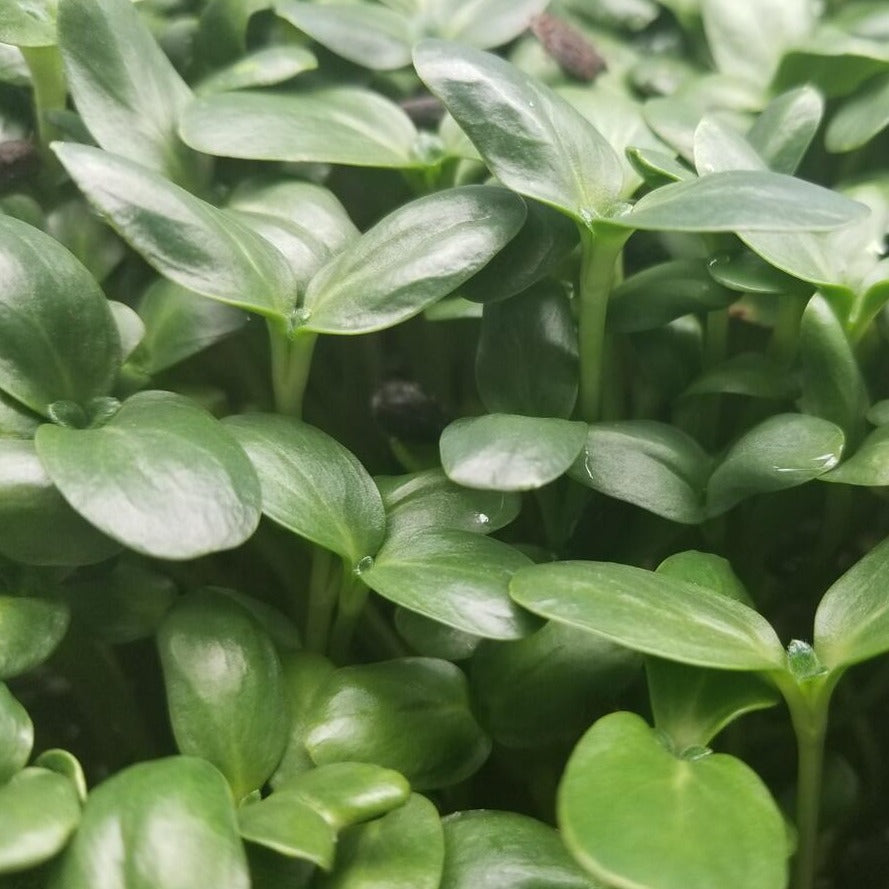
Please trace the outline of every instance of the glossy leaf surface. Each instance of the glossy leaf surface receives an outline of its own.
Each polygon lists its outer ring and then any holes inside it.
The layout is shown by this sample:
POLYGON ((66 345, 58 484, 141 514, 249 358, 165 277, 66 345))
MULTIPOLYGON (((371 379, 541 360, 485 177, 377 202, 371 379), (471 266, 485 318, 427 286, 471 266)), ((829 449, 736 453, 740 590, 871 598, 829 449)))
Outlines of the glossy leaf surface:
POLYGON ((289 724, 281 668, 271 638, 241 605, 221 593, 206 589, 186 596, 171 610, 158 631, 158 642, 173 732, 181 753, 202 757, 215 765, 228 780, 236 800, 263 785, 276 767, 284 751, 289 724))
POLYGON ((0 682, 0 788, 24 767, 30 757, 34 739, 34 726, 26 710, 4 683, 0 682))
POLYGON ((407 203, 383 219, 323 268, 310 282, 304 301, 305 325, 310 331, 334 333, 364 333, 389 327, 408 319, 453 290, 483 266, 518 232, 526 216, 524 203, 508 190, 489 186, 468 186, 437 193, 407 203))
POLYGON ((882 426, 869 432, 853 455, 819 478, 823 481, 871 487, 880 487, 889 485, 889 427, 882 426))
POLYGON ((490 752, 490 741, 475 721, 470 708, 467 683, 461 671, 446 661, 421 658, 405 658, 386 662, 342 668, 330 677, 314 704, 306 745, 314 761, 320 765, 351 761, 372 763, 398 771, 417 789, 436 788, 460 782, 478 770, 490 752))
POLYGON ((142 392, 127 400, 113 418, 101 428, 84 430, 45 425, 38 430, 36 440, 39 457, 67 501, 85 518, 112 538, 143 554, 170 559, 185 559, 239 545, 254 532, 260 516, 260 488, 253 468, 243 451, 219 422, 185 397, 163 392, 142 392), (104 469, 98 477, 94 468, 100 462, 104 469))
POLYGON ((77 834, 63 856, 59 869, 51 883, 52 889, 172 889, 193 885, 212 885, 221 889, 249 889, 250 883, 243 847, 238 836, 235 811, 226 782, 214 767, 202 759, 179 756, 136 764, 112 776, 90 793, 77 834))
POLYGON ((698 759, 678 757, 666 748, 653 730, 636 714, 621 712, 604 717, 588 731, 570 758, 559 789, 558 818, 567 845, 583 866, 606 883, 655 889, 710 889, 715 886, 745 889, 753 885, 766 889, 782 889, 786 884, 786 837, 782 814, 758 776, 741 761, 724 754, 707 754, 698 759))
POLYGON ((64 603, 54 600, 3 595, 0 599, 0 680, 5 680, 26 672, 37 666, 48 658, 65 635, 69 621, 69 610, 64 603))
POLYGON ((254 466, 260 480, 263 512, 282 526, 356 563, 365 556, 375 554, 382 543, 386 527, 386 517, 379 493, 372 479, 354 455, 327 434, 306 423, 276 415, 249 414, 233 417, 225 422, 226 427, 244 449, 254 466))
POLYGON ((612 563, 575 561, 532 566, 517 573, 510 585, 511 596, 520 604, 544 617, 595 633, 632 649, 689 664, 733 670, 783 670, 785 660, 784 651, 772 627, 754 610, 721 594, 675 578, 631 566, 612 563))
POLYGON ((336 838, 335 830, 317 812, 298 797, 288 792, 276 792, 261 800, 248 803, 238 809, 238 823, 240 834, 244 839, 273 850, 284 856, 305 859, 325 869, 329 869, 333 863, 336 838))

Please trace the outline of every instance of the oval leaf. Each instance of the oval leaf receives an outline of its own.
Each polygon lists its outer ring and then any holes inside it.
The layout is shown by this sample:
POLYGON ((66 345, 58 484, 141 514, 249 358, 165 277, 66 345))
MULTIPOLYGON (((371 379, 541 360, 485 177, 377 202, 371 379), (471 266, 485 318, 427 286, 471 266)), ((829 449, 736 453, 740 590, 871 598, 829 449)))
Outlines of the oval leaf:
POLYGON ((766 161, 770 169, 780 173, 794 174, 819 128, 824 111, 825 102, 819 91, 809 84, 784 92, 771 101, 757 118, 747 134, 747 139, 760 156, 766 161))
POLYGON ((333 865, 336 837, 336 833, 323 817, 295 795, 287 792, 276 792, 266 798, 240 807, 238 811, 238 822, 240 834, 243 838, 288 857, 305 859, 325 869, 329 869, 333 865))
POLYGON ((600 719, 587 733, 571 755, 559 789, 558 818, 566 843, 579 862, 604 883, 657 889, 712 889, 715 885, 729 889, 782 889, 786 885, 787 843, 782 813, 757 775, 739 760, 724 754, 710 754, 697 759, 681 759, 665 748, 655 732, 637 715, 620 711, 600 719))
POLYGON ((20 702, 13 696, 6 685, 0 682, 0 786, 6 783, 25 766, 31 754, 34 738, 34 726, 27 712, 20 702))
POLYGON ((304 47, 296 45, 282 44, 266 47, 246 55, 229 66, 217 71, 201 80, 196 87, 197 93, 221 92, 263 86, 270 86, 285 82, 301 73, 317 68, 318 63, 314 54, 304 47))
POLYGON ((875 136, 889 125, 889 75, 883 74, 870 80, 862 90, 841 104, 829 123, 825 135, 825 144, 828 150, 834 152, 848 152, 864 146, 875 136))
POLYGON ((819 477, 822 481, 871 487, 889 486, 889 426, 882 426, 872 431, 863 441, 853 455, 833 469, 819 477))
POLYGON ((229 418, 225 425, 244 449, 256 469, 261 486, 263 512, 277 523, 357 564, 364 556, 374 556, 382 544, 386 529, 386 518, 382 500, 373 481, 356 457, 338 442, 320 430, 300 421, 276 415, 249 414, 229 418))
POLYGON ((524 202, 506 189, 490 186, 466 186, 440 192, 409 202, 383 219, 328 264, 310 282, 304 301, 305 326, 311 331, 333 333, 363 333, 390 327, 411 317, 455 289, 488 262, 519 231, 526 214, 524 202))
POLYGON ((237 800, 264 784, 280 760, 287 740, 288 722, 281 667, 271 638, 242 606, 226 595, 206 589, 185 597, 170 612, 158 630, 158 643, 174 735, 180 752, 209 760, 226 776, 237 800))
POLYGON ((733 670, 782 670, 785 664, 784 650, 772 627, 754 610, 719 593, 675 578, 627 565, 575 561, 531 566, 516 573, 510 585, 511 596, 520 604, 543 617, 599 634, 629 648, 688 664, 733 670))
POLYGON ((219 422, 187 398, 164 392, 142 392, 128 399, 104 427, 82 430, 45 424, 37 431, 36 444, 41 461, 66 500, 85 518, 112 538, 143 554, 168 559, 187 559, 241 544, 254 532, 260 517, 260 487, 252 466, 245 453, 219 422), (98 464, 104 468, 99 476, 94 469, 98 464))
POLYGON ((69 623, 69 609, 63 602, 29 597, 0 596, 0 680, 8 679, 31 670, 46 660, 64 637, 69 623))

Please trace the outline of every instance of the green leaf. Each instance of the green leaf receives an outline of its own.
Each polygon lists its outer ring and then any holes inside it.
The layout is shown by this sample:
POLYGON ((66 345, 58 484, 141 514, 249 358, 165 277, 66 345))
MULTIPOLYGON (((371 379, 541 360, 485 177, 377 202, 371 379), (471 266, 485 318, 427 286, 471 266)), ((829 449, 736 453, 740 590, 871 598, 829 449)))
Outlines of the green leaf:
POLYGON ((842 462, 833 469, 819 478, 827 482, 873 487, 889 486, 889 426, 881 426, 869 433, 852 456, 842 462))
POLYGON ((821 600, 815 616, 814 647, 819 660, 831 670, 839 670, 856 663, 872 658, 889 650, 889 606, 885 594, 885 578, 889 569, 889 541, 882 541, 834 583, 821 600))
POLYGON ((42 465, 32 441, 0 439, 0 553, 25 564, 74 566, 99 562, 113 555, 120 549, 119 544, 102 534, 71 508, 53 484, 42 465))
POLYGON ((238 810, 238 822, 240 834, 244 839, 273 850, 281 855, 308 860, 324 869, 329 869, 333 865, 336 839, 336 833, 321 815, 294 794, 286 792, 275 792, 264 799, 241 806, 238 810))
POLYGON ((754 603, 742 582, 734 572, 730 563, 727 559, 712 553, 690 550, 676 553, 664 560, 657 568, 657 572, 712 590, 754 608, 754 603))
POLYGON ((498 47, 512 40, 523 32, 534 15, 543 12, 547 5, 546 0, 467 0, 455 4, 449 0, 433 0, 428 5, 436 19, 438 33, 447 39, 481 48, 498 47))
POLYGON ((163 392, 142 392, 128 399, 104 427, 93 429, 76 429, 50 425, 41 426, 36 435, 37 454, 66 500, 84 517, 107 535, 142 554, 167 559, 187 559, 241 544, 254 532, 260 517, 260 486, 251 464, 241 448, 218 421, 185 397, 163 392), (95 466, 102 465, 103 472, 97 476, 95 466))
POLYGON ((229 596, 205 588, 182 599, 168 614, 158 630, 158 642, 172 727, 179 751, 209 760, 225 775, 237 800, 263 785, 280 761, 287 738, 288 718, 281 667, 271 638, 246 609, 229 596))
POLYGON ((866 145, 870 140, 889 125, 889 113, 886 108, 889 103, 889 74, 881 74, 868 81, 864 88, 849 99, 842 103, 830 121, 825 134, 825 144, 828 150, 834 152, 849 152, 866 145))
POLYGON ((793 174, 801 162, 817 132, 823 116, 825 103, 821 93, 809 84, 779 94, 770 102, 756 119, 747 134, 747 140, 773 171, 780 173, 793 174))
POLYGON ((405 805, 370 823, 356 826, 343 833, 340 838, 335 866, 330 874, 320 876, 316 882, 317 889, 439 889, 444 854, 442 828, 435 806, 424 797, 414 794, 405 805))
POLYGON ((458 420, 448 426, 441 436, 440 445, 442 465, 449 478, 462 485, 492 490, 517 491, 539 488, 564 474, 582 450, 588 427, 583 423, 561 419, 502 414, 490 414, 483 416, 458 420))
POLYGON ((476 356, 476 379, 480 395, 488 411, 543 417, 569 418, 572 414, 577 396, 578 358, 577 332, 569 301, 562 287, 553 282, 545 281, 504 302, 490 303, 485 306, 476 356), (521 361, 509 361, 508 356, 521 356, 521 361))
POLYGON ((681 181, 695 178, 695 174, 675 158, 672 154, 662 151, 632 147, 627 149, 627 158, 645 182, 658 186, 668 182, 681 181))
POLYGON ((570 472, 571 477, 585 485, 612 497, 628 502, 668 519, 688 524, 700 522, 703 517, 703 493, 712 460, 695 441, 676 427, 647 420, 612 422, 590 425, 584 450, 570 472))
POLYGON ((200 16, 198 29, 195 38, 196 47, 200 55, 208 60, 211 65, 218 66, 229 62, 244 55, 246 48, 246 34, 250 18, 259 11, 271 8, 274 0, 210 0, 205 5, 200 16))
POLYGON ((486 760, 490 750, 490 741, 474 719, 471 709, 467 681, 458 667, 446 661, 424 658, 403 658, 397 660, 342 668, 332 674, 313 703, 306 745, 313 760, 320 765, 349 761, 371 763, 400 772, 415 789, 439 788, 460 782, 476 772, 486 760))
MULTIPOLYGON (((0 874, 26 870, 55 856, 65 845, 76 828, 81 814, 80 804, 75 786, 66 778, 44 768, 28 767, 19 772, 0 788, 0 874)), ((64 889, 76 889, 72 884, 64 889)))
POLYGON ((458 485, 447 478, 441 470, 434 469, 405 476, 374 478, 382 496, 387 516, 387 534, 391 537, 405 536, 427 530, 454 530, 487 534, 506 526, 517 517, 521 505, 520 496, 516 493, 483 491, 458 485))
POLYGON ((516 573, 510 585, 511 595, 518 603, 541 616, 598 634, 627 647, 649 654, 694 665, 733 670, 782 670, 785 663, 784 650, 772 627, 754 610, 719 593, 686 581, 627 565, 575 561, 531 566, 516 573))
POLYGON ((820 476, 838 464, 845 442, 842 430, 832 423, 817 417, 795 414, 780 414, 769 418, 744 434, 731 447, 713 472, 707 485, 707 511, 710 516, 718 515, 730 509, 740 501, 756 494, 768 493, 795 487, 820 476))
POLYGON ((113 316, 98 284, 73 255, 50 236, 9 216, 0 215, 0 276, 4 283, 0 297, 0 388, 35 412, 48 416, 48 407, 53 401, 68 400, 83 403, 94 397, 108 395, 119 367, 121 347, 113 316))
POLYGON ((0 595, 0 680, 5 680, 27 672, 45 661, 52 653, 65 635, 69 622, 69 609, 65 603, 56 600, 0 595))
POLYGON ((710 754, 695 758, 679 758, 666 748, 653 730, 636 714, 621 712, 604 717, 590 729, 572 753, 559 788, 558 819, 567 846, 584 867, 605 883, 654 889, 751 889, 784 889, 787 878, 787 838, 781 813, 762 781, 744 762, 724 754, 710 754))
POLYGON ((243 448, 255 467, 261 486, 263 512, 283 527, 336 553, 356 564, 365 556, 373 556, 381 546, 386 528, 385 511, 377 488, 357 458, 337 441, 320 430, 294 419, 276 415, 248 414, 230 417, 225 423, 226 427, 243 448))
POLYGON ((103 782, 89 796, 77 834, 61 860, 60 867, 50 885, 52 889, 177 889, 186 886, 208 885, 220 889, 249 889, 250 882, 243 848, 238 836, 235 810, 225 780, 211 764, 198 758, 178 756, 133 765, 103 782))
POLYGON ((55 5, 54 0, 0 0, 0 42, 22 47, 46 47, 56 44, 55 5))
POLYGON ((411 48, 414 38, 410 21, 402 15, 378 5, 347 3, 334 3, 321 5, 293 0, 277 0, 275 7, 276 13, 319 43, 345 59, 372 70, 385 71, 406 67, 411 64, 411 48))
POLYGON ((521 229, 526 213, 524 202, 506 189, 489 186, 466 186, 432 194, 406 204, 388 215, 319 271, 310 283, 304 299, 305 328, 322 333, 362 333, 388 328, 415 315, 456 288, 486 264, 521 229))
POLYGON ((700 176, 732 170, 754 170, 763 171, 767 169, 765 162, 742 134, 716 116, 712 115, 705 115, 696 127, 694 135, 694 159, 697 172, 700 176))
POLYGON ((318 65, 315 55, 303 46, 283 44, 264 48, 248 54, 242 58, 202 79, 196 86, 196 91, 201 94, 276 85, 287 81, 306 71, 314 70, 318 65))
POLYGON ((201 96, 186 108, 181 119, 180 135, 194 149, 213 155, 260 160, 333 163, 360 166, 403 168, 421 167, 425 164, 413 151, 418 134, 412 122, 398 106, 378 93, 356 87, 332 86, 285 94, 242 91, 201 96))
POLYGON ((733 302, 737 297, 716 281, 710 273, 706 261, 699 259, 680 259, 654 265, 629 277, 614 288, 608 306, 607 323, 614 330, 629 333, 656 329, 683 315, 724 308, 733 302))
POLYGON ((443 819, 445 846, 444 870, 440 889, 517 889, 595 889, 595 884, 583 873, 567 851, 557 831, 535 819, 511 812, 478 810, 454 813, 443 819))
POLYGON ((35 758, 33 765, 49 770, 66 778, 75 787, 79 801, 83 804, 87 800, 88 790, 85 776, 81 765, 74 755, 67 751, 59 749, 48 749, 35 758))
POLYGON ((470 658, 479 646, 481 638, 446 625, 400 606, 395 609, 394 619, 395 627, 401 636, 418 655, 448 660, 456 662, 470 658))
POLYGON ((481 641, 470 663, 470 682, 480 721, 496 742, 510 748, 526 749, 574 742, 600 712, 637 674, 640 660, 634 652, 588 632, 556 622, 550 622, 525 639, 506 642, 481 641))
POLYGON ((719 283, 732 290, 746 293, 783 294, 797 286, 793 279, 767 263, 754 253, 745 250, 739 253, 719 253, 708 261, 709 274, 719 283))
POLYGON ((131 0, 60 0, 58 16, 59 46, 65 66, 69 87, 79 115, 100 146, 146 166, 187 187, 196 187, 205 178, 206 161, 183 144, 177 134, 178 120, 184 108, 192 99, 192 93, 154 39, 131 0))
POLYGON ((659 188, 640 199, 630 211, 609 218, 608 224, 629 228, 648 230, 715 232, 760 231, 774 232, 793 231, 823 231, 839 228, 867 214, 864 206, 826 188, 782 174, 765 171, 733 170, 715 173, 693 180, 673 183, 659 188))
POLYGON ((31 754, 34 740, 34 726, 27 712, 20 702, 15 698, 4 683, 0 682, 0 787, 5 784, 17 773, 24 768, 31 754))
POLYGON ((287 316, 296 298, 296 285, 286 261, 277 249, 228 214, 195 197, 152 171, 124 158, 88 146, 56 142, 54 149, 61 162, 91 203, 121 236, 164 276, 186 288, 207 297, 280 320, 287 316))
POLYGON ((586 225, 594 217, 611 214, 622 188, 624 174, 618 155, 592 125, 567 102, 532 77, 495 56, 454 43, 428 39, 415 46, 414 61, 419 76, 442 101, 480 153, 496 177, 506 186, 558 209, 586 225))
POLYGON ((410 798, 410 785, 400 773, 365 762, 336 762, 301 773, 281 787, 281 791, 300 799, 320 815, 335 830, 379 817, 404 804, 410 798))
POLYGON ((710 367, 694 380, 682 393, 684 397, 696 395, 721 394, 733 394, 782 401, 792 398, 799 393, 799 382, 796 376, 788 376, 786 366, 760 353, 743 352, 732 356, 724 362, 710 367))

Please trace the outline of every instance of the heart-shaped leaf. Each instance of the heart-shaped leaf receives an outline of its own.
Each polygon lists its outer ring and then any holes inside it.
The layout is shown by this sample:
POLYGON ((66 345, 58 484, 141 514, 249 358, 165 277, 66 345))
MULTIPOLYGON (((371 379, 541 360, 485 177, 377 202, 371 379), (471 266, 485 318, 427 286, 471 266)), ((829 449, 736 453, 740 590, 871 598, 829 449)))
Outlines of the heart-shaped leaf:
POLYGON ((517 550, 499 541, 473 533, 460 531, 427 531, 417 535, 406 531, 388 538, 369 569, 362 571, 361 578, 370 588, 388 600, 452 627, 478 636, 503 639, 520 638, 535 628, 535 623, 509 600, 508 584, 513 572, 529 564, 528 558, 517 550))
POLYGON ((597 216, 608 215, 614 208, 623 183, 623 170, 618 156, 601 134, 569 103, 536 80, 498 57, 459 44, 427 39, 414 48, 414 64, 420 76, 464 130, 498 179, 513 190, 551 205, 585 224, 597 216))
POLYGON ((9 216, 0 215, 0 276, 4 282, 0 299, 0 388, 33 411, 47 416, 49 404, 64 399, 82 403, 109 393, 120 364, 121 348, 116 326, 107 301, 95 280, 73 255, 50 236, 9 216))
POLYGON ((632 649, 688 664, 733 670, 783 670, 786 655, 770 624, 753 609, 709 589, 675 578, 631 566, 611 563, 574 561, 531 566, 516 573, 510 584, 510 593, 518 603, 541 616, 596 633, 632 649))
POLYGON ((51 889, 176 889, 191 885, 211 885, 220 889, 249 889, 250 883, 244 851, 238 835, 235 810, 225 780, 211 764, 202 759, 178 756, 136 764, 113 776, 90 793, 77 834, 66 851, 51 884, 51 889))
POLYGON ((76 789, 67 778, 43 768, 29 767, 19 772, 0 788, 0 874, 26 870, 55 856, 65 845, 76 828, 81 816, 81 808, 76 789))
POLYGON ((198 151, 225 157, 298 162, 316 162, 403 169, 424 166, 424 161, 414 151, 418 133, 410 119, 396 104, 375 92, 355 87, 333 86, 286 94, 246 90, 202 96, 189 105, 181 116, 180 135, 187 144, 198 151))
POLYGON ((480 417, 466 418, 451 423, 441 436, 440 447, 443 468, 452 480, 463 485, 493 490, 518 491, 539 488, 564 474, 575 460, 583 447, 588 427, 583 423, 559 419, 503 414, 491 414, 480 417))
POLYGON ((25 766, 30 757, 34 739, 34 726, 27 712, 20 702, 15 698, 4 683, 0 682, 0 786, 6 783, 25 766))
POLYGON ((69 609, 62 601, 54 600, 2 595, 0 599, 0 669, 0 680, 5 680, 29 671, 47 659, 55 649, 66 633, 69 622, 69 609))
POLYGON ((306 745, 313 760, 320 765, 350 761, 371 763, 397 770, 417 789, 444 787, 462 781, 480 768, 490 752, 490 741, 475 721, 471 711, 467 683, 460 669, 446 661, 423 658, 405 658, 386 662, 342 668, 329 678, 313 705, 306 745))
POLYGON ((787 840, 782 814, 762 782, 742 761, 724 754, 707 754, 697 758, 681 758, 666 748, 655 732, 637 715, 620 711, 600 719, 587 733, 571 755, 559 788, 558 819, 567 847, 587 870, 605 883, 659 889, 711 889, 716 885, 730 889, 784 889, 787 877, 787 840))
POLYGON ((280 761, 287 740, 288 716, 280 664, 272 640, 253 617, 233 598, 207 588, 185 597, 170 611, 158 631, 158 642, 173 730, 180 752, 209 760, 225 775, 237 800, 263 785, 280 761))
POLYGON ((87 520, 114 539, 144 554, 167 559, 186 559, 241 544, 254 532, 260 517, 260 486, 250 461, 222 424, 185 397, 163 392, 141 392, 126 401, 106 425, 95 429, 76 429, 46 424, 40 427, 35 438, 39 457, 66 500, 87 520), (101 476, 95 473, 97 463, 104 467, 101 476))
POLYGON ((526 213, 524 202, 508 190, 492 186, 467 186, 438 192, 405 204, 383 219, 329 263, 312 280, 305 295, 303 311, 305 328, 318 332, 352 334, 384 329, 406 320, 455 289, 488 262, 521 229, 526 213))
POLYGON ((60 0, 58 12, 59 47, 64 61, 70 91, 81 119, 102 148, 138 162, 187 187, 199 186, 205 177, 206 161, 182 143, 177 134, 178 119, 183 109, 192 99, 192 93, 155 40, 131 0, 60 0))
POLYGON ((103 214, 115 230, 164 276, 186 288, 207 297, 283 321, 296 298, 296 285, 289 267, 281 253, 253 231, 229 215, 174 185, 156 173, 127 159, 84 145, 56 143, 54 149, 62 163, 93 206, 103 214))
POLYGON ((337 441, 318 429, 293 419, 275 415, 247 414, 230 418, 225 425, 244 449, 256 469, 261 486, 263 512, 279 524, 357 564, 364 556, 374 556, 382 543, 386 528, 385 511, 377 488, 357 458, 337 441))

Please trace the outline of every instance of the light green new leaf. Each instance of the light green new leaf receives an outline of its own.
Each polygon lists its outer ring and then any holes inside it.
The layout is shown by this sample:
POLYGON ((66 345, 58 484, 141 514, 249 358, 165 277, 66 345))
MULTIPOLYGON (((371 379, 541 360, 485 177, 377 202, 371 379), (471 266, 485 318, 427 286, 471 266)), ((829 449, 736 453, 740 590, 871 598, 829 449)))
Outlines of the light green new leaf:
POLYGON ((320 814, 294 794, 287 792, 275 792, 264 799, 241 806, 238 811, 238 825, 241 836, 245 839, 288 857, 305 859, 327 870, 333 865, 336 840, 336 833, 320 814))
POLYGON ((313 760, 320 765, 350 761, 376 764, 400 772, 415 789, 439 788, 460 782, 476 772, 489 755, 491 743, 472 715, 467 682, 459 668, 447 661, 425 658, 404 658, 396 660, 342 668, 329 678, 314 701, 310 717, 306 746, 313 760))
POLYGON ((572 753, 559 788, 558 819, 566 845, 584 867, 608 885, 662 889, 784 889, 787 878, 787 840, 782 814, 761 780, 744 762, 724 754, 708 754, 695 758, 680 758, 666 748, 656 733, 637 715, 620 711, 602 718, 590 729, 572 753))
POLYGON ((834 152, 848 152, 863 146, 889 125, 889 75, 882 74, 870 80, 860 92, 842 103, 830 121, 825 134, 825 144, 828 150, 834 152))
POLYGON ((411 63, 411 47, 415 38, 410 20, 398 13, 380 6, 364 3, 341 3, 319 4, 289 0, 277 0, 275 7, 276 13, 316 41, 340 56, 372 70, 386 71, 405 67, 411 63))
POLYGON ((29 671, 43 662, 51 655, 66 633, 69 622, 69 609, 63 601, 26 597, 0 595, 0 680, 5 680, 29 671))
POLYGON ((819 477, 822 481, 873 487, 889 486, 889 426, 881 426, 869 433, 852 456, 842 462, 837 467, 819 477))
POLYGON ((707 511, 710 516, 718 515, 730 509, 740 501, 753 495, 778 491, 797 486, 820 476, 838 464, 845 442, 843 431, 833 423, 818 417, 796 414, 779 414, 768 419, 747 432, 733 444, 712 474, 707 486, 707 511))
POLYGON ((886 595, 886 579, 889 574, 889 541, 883 541, 854 565, 832 585, 820 602, 815 616, 814 647, 819 660, 831 670, 837 670, 874 657, 889 650, 889 600, 886 595))
POLYGON ((56 44, 56 0, 0 0, 0 43, 23 47, 48 47, 56 44))
POLYGON ((83 403, 94 397, 108 395, 120 364, 121 348, 116 326, 109 305, 95 280, 70 252, 50 236, 9 216, 0 215, 0 278, 4 282, 0 294, 0 388, 30 409, 45 416, 51 403, 60 399, 83 403))
POLYGON ((441 877, 444 849, 441 823, 435 806, 425 797, 414 794, 405 805, 372 822, 355 826, 340 836, 335 865, 331 873, 319 876, 314 885, 319 889, 439 889, 441 877))
POLYGON ((820 125, 824 110, 825 102, 820 92, 811 85, 805 85, 780 94, 767 105, 756 119, 747 134, 748 142, 766 162, 769 168, 779 173, 793 174, 802 160, 820 125))
POLYGON ((694 159, 697 172, 700 176, 732 170, 767 170, 766 164, 742 134, 716 116, 705 115, 696 127, 694 137, 694 159))
POLYGON ((446 190, 409 202, 385 217, 318 272, 309 284, 304 301, 305 328, 315 332, 348 334, 363 333, 387 328, 408 319, 458 287, 480 269, 515 236, 523 224, 526 213, 524 202, 510 191, 499 187, 474 185, 446 190))
POLYGON ((280 761, 287 740, 288 718, 281 667, 271 638, 247 610, 228 595, 205 588, 186 597, 173 607, 159 628, 157 637, 173 731, 179 750, 186 755, 199 756, 214 764, 226 777, 237 801, 263 785, 280 761))
POLYGON ((195 88, 199 94, 203 94, 274 85, 285 82, 304 72, 317 68, 318 63, 314 54, 304 47, 298 45, 283 44, 266 47, 251 53, 226 67, 214 72, 200 81, 195 88))
POLYGON ((541 616, 596 633, 627 647, 649 654, 694 665, 733 670, 772 670, 784 668, 785 656, 781 644, 769 623, 754 610, 717 592, 676 578, 621 564, 576 561, 532 566, 517 572, 510 584, 510 593, 515 601, 541 616))
POLYGON ((90 793, 77 834, 63 856, 49 889, 181 889, 188 886, 208 885, 218 889, 249 889, 250 881, 243 847, 238 835, 235 811, 226 781, 211 764, 202 759, 179 756, 136 764, 112 776, 90 793))
POLYGON ((182 117, 180 131, 183 140, 194 149, 213 155, 260 160, 333 163, 360 166, 410 168, 425 165, 413 152, 418 133, 412 122, 396 104, 375 92, 355 87, 335 86, 288 94, 242 91, 202 96, 186 108, 182 117))
POLYGON ((261 486, 263 512, 282 526, 340 555, 356 564, 364 557, 375 555, 382 543, 386 528, 386 515, 377 487, 357 458, 337 441, 315 427, 291 418, 276 415, 248 414, 233 416, 225 421, 226 427, 243 448, 255 467, 261 486))
POLYGON ((444 869, 440 889, 580 889, 593 889, 597 887, 572 858, 557 831, 535 819, 511 812, 478 810, 457 812, 443 819, 445 846, 444 869))
MULTIPOLYGON (((26 870, 55 856, 65 845, 76 828, 82 814, 76 788, 67 778, 43 768, 29 767, 19 772, 0 788, 0 874, 26 870)), ((75 889, 74 885, 66 885, 64 889, 75 889)), ((100 889, 97 884, 90 889, 100 889)))
POLYGON ((260 486, 250 461, 222 424, 187 398, 164 392, 141 392, 128 400, 102 428, 76 429, 46 424, 39 428, 35 439, 38 455, 51 479, 74 509, 108 536, 141 553, 163 559, 188 559, 241 544, 254 532, 260 518, 260 486))
POLYGON ((164 276, 186 288, 209 298, 280 320, 286 317, 296 299, 296 284, 286 260, 279 251, 250 229, 227 214, 178 187, 147 168, 121 157, 92 147, 70 143, 56 143, 53 147, 63 165, 90 202, 125 240, 164 276))
POLYGON ((563 475, 573 463, 584 446, 588 428, 584 423, 554 418, 531 417, 511 414, 488 414, 478 417, 461 419, 450 424, 443 432, 440 441, 442 466, 451 480, 463 485, 489 490, 516 491, 536 489, 563 475))
POLYGON ((548 4, 547 0, 461 0, 455 4, 452 0, 424 0, 424 6, 430 11, 436 22, 437 32, 443 38, 483 49, 501 46, 521 34, 534 16, 544 11, 548 4))
POLYGON ((6 783, 25 766, 31 754, 34 738, 34 726, 27 712, 20 702, 15 698, 4 683, 0 682, 0 786, 6 783))
POLYGON ((613 211, 623 185, 624 173, 620 159, 605 139, 573 106, 536 80, 498 57, 454 43, 432 40, 421 42, 413 51, 416 71, 464 130, 498 179, 513 190, 553 206, 584 224, 613 211))
POLYGON ((184 108, 192 99, 192 93, 155 40, 131 0, 60 0, 58 12, 59 47, 64 61, 70 91, 79 114, 90 133, 101 147, 144 165, 187 187, 199 186, 205 177, 206 161, 182 143, 177 134, 178 120, 184 108))
POLYGON ((695 440, 675 427, 653 421, 637 420, 611 423, 598 423, 590 426, 582 454, 570 471, 571 477, 585 485, 617 499, 622 500, 674 521, 692 525, 703 519, 703 493, 712 460, 695 440))

